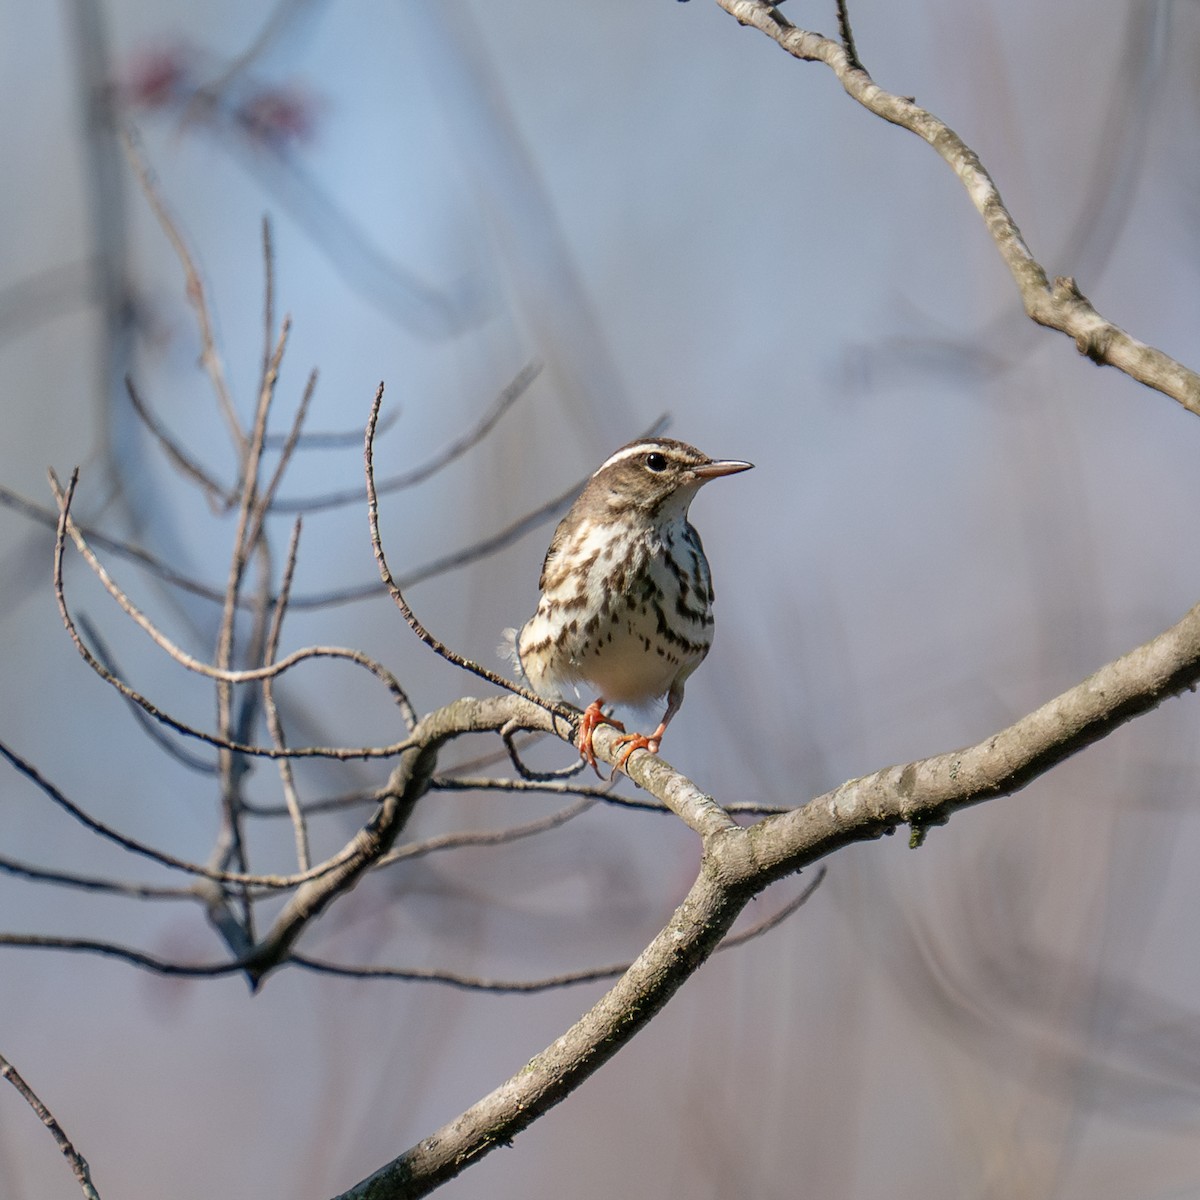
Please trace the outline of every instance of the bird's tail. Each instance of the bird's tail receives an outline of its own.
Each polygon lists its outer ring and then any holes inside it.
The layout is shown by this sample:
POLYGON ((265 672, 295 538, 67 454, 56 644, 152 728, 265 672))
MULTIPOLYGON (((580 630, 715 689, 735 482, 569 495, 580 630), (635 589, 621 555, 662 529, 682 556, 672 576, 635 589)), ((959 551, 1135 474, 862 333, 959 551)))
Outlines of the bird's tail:
POLYGON ((500 658, 510 663, 514 674, 519 682, 528 685, 529 681, 522 664, 518 647, 518 629, 509 627, 503 630, 501 641, 497 647, 497 653, 500 658))

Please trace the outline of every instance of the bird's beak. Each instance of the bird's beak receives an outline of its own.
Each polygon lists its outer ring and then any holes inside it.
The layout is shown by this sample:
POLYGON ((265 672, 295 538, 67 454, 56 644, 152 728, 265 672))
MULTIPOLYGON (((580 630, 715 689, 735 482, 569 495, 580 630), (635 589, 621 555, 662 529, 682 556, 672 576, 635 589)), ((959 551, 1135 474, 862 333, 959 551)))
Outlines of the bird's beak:
POLYGON ((693 468, 693 473, 704 480, 737 473, 753 468, 753 463, 737 460, 715 460, 693 468))

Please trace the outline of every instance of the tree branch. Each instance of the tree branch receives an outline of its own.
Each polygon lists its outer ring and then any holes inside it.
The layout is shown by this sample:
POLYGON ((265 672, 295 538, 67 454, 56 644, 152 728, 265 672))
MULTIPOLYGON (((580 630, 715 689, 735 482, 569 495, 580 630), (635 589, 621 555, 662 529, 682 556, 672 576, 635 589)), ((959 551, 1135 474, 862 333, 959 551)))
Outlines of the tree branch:
MULTIPOLYGON (((637 755, 628 764, 629 774, 702 835, 704 854, 697 880, 671 920, 608 993, 583 1018, 508 1081, 450 1123, 342 1195, 336 1200, 403 1200, 424 1195, 520 1131, 568 1095, 642 1029, 717 946, 747 901, 769 884, 855 841, 872 840, 907 821, 917 834, 965 806, 1019 790, 1063 760, 1200 680, 1200 608, 1198 604, 1175 626, 1114 661, 1012 725, 968 748, 883 770, 846 784, 786 814, 770 816, 747 828, 737 826, 723 809, 655 755, 637 755)), ((596 731, 596 754, 611 763, 618 733, 604 726, 596 731)))
POLYGON ((768 879, 777 878, 823 857, 842 845, 875 837, 904 822, 912 826, 918 840, 927 826, 944 823, 958 809, 1018 791, 1057 764, 1186 689, 1194 692, 1200 677, 1200 608, 1198 604, 1176 625, 1119 658, 1008 727, 971 746, 907 764, 890 767, 846 783, 791 812, 766 818, 748 831, 754 842, 754 855, 768 879))
POLYGON ((619 980, 579 1021, 505 1083, 442 1128, 340 1196, 336 1200, 388 1200, 424 1196, 498 1146, 508 1144, 515 1135, 562 1100, 630 1041, 713 952, 753 893, 743 887, 726 887, 718 872, 703 869, 689 893, 662 930, 619 980))
POLYGON ((0 1077, 8 1081, 19 1093, 49 1131, 71 1167, 86 1200, 100 1200, 99 1194, 92 1183, 88 1163, 77 1150, 53 1114, 9 1061, 0 1054, 0 1077))
POLYGON ((1044 267, 1034 258, 1000 196, 998 188, 976 154, 949 126, 910 99, 881 89, 842 44, 823 35, 795 27, 773 7, 758 0, 716 0, 719 5, 744 25, 754 26, 799 60, 822 62, 832 70, 848 94, 876 116, 912 132, 929 144, 951 167, 967 191, 1018 288, 1027 315, 1036 322, 1072 337, 1079 351, 1097 363, 1115 367, 1133 379, 1172 398, 1193 413, 1200 416, 1200 376, 1161 351, 1134 338, 1097 312, 1070 277, 1058 277, 1051 283, 1044 267))

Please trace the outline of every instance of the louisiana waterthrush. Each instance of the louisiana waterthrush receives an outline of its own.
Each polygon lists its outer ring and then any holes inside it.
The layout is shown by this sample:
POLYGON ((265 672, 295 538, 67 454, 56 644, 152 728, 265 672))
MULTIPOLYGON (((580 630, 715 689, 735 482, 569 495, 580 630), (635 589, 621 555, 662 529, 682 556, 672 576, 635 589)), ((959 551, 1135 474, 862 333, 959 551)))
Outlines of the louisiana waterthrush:
POLYGON ((713 639, 713 592, 708 564, 699 536, 688 520, 688 508, 699 488, 710 479, 751 469, 747 461, 710 459, 694 447, 672 439, 652 438, 635 441, 614 452, 595 472, 556 529, 542 567, 538 610, 515 637, 516 662, 532 689, 548 699, 562 699, 565 688, 586 682, 600 694, 585 710, 578 732, 579 752, 596 768, 592 736, 598 724, 613 724, 623 735, 619 769, 638 748, 656 754, 667 726, 682 704, 685 682, 707 655, 713 639), (603 712, 605 704, 644 705, 666 695, 667 710, 653 735, 626 734, 623 725, 603 712))

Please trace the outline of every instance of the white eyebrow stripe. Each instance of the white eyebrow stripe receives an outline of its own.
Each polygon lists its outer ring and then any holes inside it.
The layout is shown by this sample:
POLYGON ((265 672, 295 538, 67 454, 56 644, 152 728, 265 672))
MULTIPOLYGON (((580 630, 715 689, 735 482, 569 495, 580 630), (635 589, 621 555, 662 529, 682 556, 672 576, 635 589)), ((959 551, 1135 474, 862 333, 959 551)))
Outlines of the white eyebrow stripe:
POLYGON ((627 446, 611 455, 593 474, 592 478, 614 464, 645 453, 655 447, 661 447, 661 443, 652 440, 648 440, 627 446))

